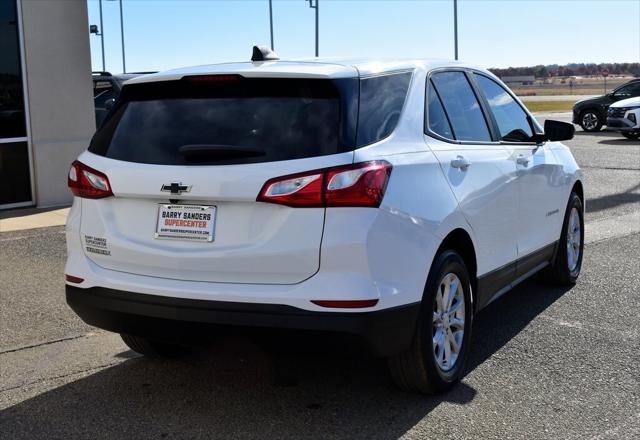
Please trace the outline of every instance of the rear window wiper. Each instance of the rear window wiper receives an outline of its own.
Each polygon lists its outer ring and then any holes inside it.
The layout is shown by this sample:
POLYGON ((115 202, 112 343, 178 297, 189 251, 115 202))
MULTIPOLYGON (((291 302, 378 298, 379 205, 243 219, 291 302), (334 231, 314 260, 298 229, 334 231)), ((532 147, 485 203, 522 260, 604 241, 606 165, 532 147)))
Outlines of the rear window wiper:
POLYGON ((263 150, 255 148, 225 145, 207 144, 190 144, 179 147, 178 150, 187 160, 221 160, 239 158, 263 156, 267 153, 263 150))

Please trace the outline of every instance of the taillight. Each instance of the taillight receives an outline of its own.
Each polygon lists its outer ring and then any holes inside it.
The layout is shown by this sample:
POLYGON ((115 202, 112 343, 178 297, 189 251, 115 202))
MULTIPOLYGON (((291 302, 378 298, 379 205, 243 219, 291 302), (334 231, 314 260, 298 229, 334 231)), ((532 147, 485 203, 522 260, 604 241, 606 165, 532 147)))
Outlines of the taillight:
POLYGON ((293 207, 378 207, 382 200, 392 168, 391 164, 385 161, 372 161, 290 175, 271 179, 265 183, 257 198, 257 201, 280 204, 293 207))
POLYGON ((68 177, 68 186, 74 195, 83 198, 96 199, 113 196, 108 178, 105 174, 90 167, 76 160, 72 163, 68 177))

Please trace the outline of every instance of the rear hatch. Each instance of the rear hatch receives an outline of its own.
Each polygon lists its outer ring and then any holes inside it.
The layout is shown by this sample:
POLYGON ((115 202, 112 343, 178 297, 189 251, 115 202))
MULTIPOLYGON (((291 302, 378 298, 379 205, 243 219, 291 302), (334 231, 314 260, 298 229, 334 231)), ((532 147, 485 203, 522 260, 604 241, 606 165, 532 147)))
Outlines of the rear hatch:
POLYGON ((324 208, 298 209, 255 201, 262 187, 271 178, 315 169, 353 163, 358 79, 246 78, 238 74, 188 76, 177 80, 126 85, 116 106, 79 161, 106 175, 114 196, 96 200, 82 199, 81 233, 86 256, 102 268, 149 276, 208 282, 291 284, 305 280, 318 271, 325 212, 324 208))

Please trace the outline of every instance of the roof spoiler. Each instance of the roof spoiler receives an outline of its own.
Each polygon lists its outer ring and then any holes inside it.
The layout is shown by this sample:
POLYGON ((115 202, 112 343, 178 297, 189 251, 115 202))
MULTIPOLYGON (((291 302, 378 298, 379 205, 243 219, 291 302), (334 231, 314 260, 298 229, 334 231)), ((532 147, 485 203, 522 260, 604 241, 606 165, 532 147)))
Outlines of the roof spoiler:
POLYGON ((272 50, 265 46, 253 46, 253 50, 251 60, 253 62, 258 62, 276 60, 280 59, 278 55, 272 50))

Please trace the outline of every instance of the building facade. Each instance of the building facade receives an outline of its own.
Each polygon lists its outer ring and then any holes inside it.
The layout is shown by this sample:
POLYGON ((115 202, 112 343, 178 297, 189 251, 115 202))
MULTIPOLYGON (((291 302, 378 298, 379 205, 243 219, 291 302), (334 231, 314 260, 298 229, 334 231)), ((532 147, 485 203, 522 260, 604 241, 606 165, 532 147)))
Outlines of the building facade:
POLYGON ((87 12, 86 0, 0 0, 0 209, 27 206, 45 207, 67 205, 72 199, 66 185, 67 174, 71 161, 86 147, 95 129, 87 12))

